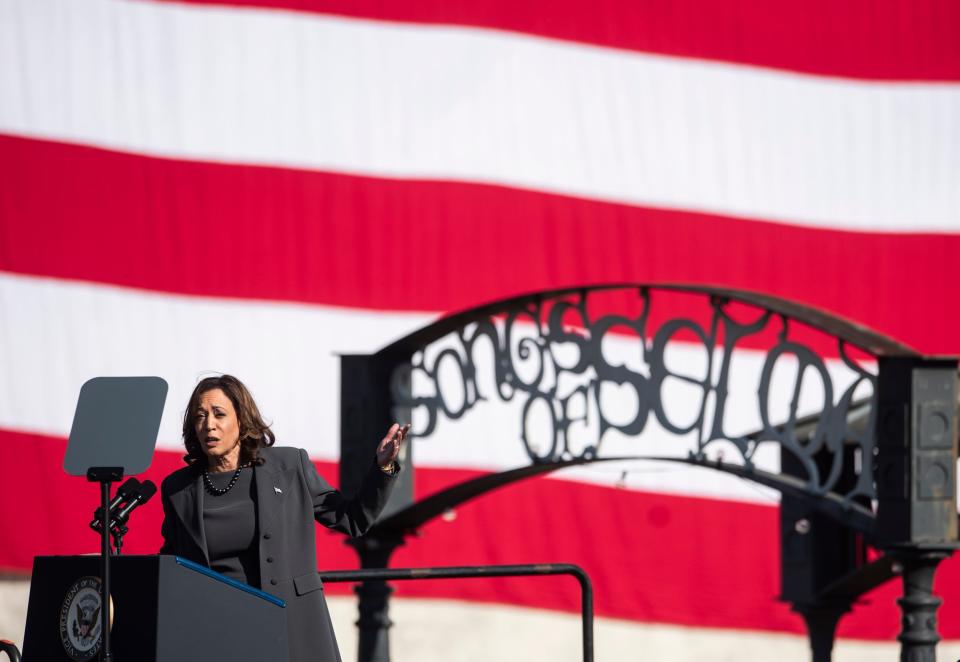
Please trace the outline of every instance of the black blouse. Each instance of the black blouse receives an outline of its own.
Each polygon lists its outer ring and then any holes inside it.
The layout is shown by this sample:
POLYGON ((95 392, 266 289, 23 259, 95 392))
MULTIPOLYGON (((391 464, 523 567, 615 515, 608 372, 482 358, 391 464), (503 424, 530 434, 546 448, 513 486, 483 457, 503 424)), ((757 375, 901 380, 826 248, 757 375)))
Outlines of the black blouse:
MULTIPOLYGON (((243 468, 236 484, 225 495, 213 495, 208 489, 203 496, 203 523, 211 569, 227 576, 255 587, 260 588, 257 527, 256 492, 252 468, 243 468)), ((210 473, 209 478, 215 487, 225 489, 235 472, 210 473)))

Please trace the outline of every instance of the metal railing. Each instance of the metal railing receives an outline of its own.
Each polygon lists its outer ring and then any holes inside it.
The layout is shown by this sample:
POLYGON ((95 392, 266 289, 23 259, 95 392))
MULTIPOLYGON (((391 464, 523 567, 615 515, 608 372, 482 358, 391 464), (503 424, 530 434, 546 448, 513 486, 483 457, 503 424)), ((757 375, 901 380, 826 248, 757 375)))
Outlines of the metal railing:
POLYGON ((8 640, 2 639, 4 640, 0 640, 0 653, 5 653, 9 658, 10 662, 20 662, 21 658, 20 652, 14 643, 8 640))
POLYGON ((582 568, 573 564, 532 564, 526 565, 468 566, 450 567, 366 569, 342 571, 322 571, 318 574, 323 582, 351 582, 465 578, 529 576, 568 575, 577 578, 581 589, 581 611, 583 662, 593 662, 593 589, 588 575, 582 568))

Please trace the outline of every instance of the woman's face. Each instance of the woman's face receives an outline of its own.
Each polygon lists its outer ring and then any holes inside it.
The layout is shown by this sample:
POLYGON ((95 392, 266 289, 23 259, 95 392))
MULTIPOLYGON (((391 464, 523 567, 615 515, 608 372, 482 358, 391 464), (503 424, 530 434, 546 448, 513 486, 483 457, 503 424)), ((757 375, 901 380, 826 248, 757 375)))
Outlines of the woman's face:
POLYGON ((203 393, 200 397, 197 409, 194 413, 195 431, 202 450, 208 457, 212 464, 227 457, 232 453, 239 453, 239 424, 236 412, 232 402, 221 389, 213 389, 203 393))

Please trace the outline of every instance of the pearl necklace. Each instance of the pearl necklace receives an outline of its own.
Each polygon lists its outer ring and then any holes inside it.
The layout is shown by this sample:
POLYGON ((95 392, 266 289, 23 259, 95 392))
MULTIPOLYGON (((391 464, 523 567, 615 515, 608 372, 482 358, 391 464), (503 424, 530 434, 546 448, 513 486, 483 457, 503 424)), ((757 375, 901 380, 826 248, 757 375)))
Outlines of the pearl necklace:
POLYGON ((225 495, 235 485, 239 478, 243 469, 249 466, 249 464, 239 465, 233 476, 225 488, 218 488, 213 484, 209 474, 209 471, 205 469, 203 475, 204 483, 206 488, 212 495, 219 496, 225 495))

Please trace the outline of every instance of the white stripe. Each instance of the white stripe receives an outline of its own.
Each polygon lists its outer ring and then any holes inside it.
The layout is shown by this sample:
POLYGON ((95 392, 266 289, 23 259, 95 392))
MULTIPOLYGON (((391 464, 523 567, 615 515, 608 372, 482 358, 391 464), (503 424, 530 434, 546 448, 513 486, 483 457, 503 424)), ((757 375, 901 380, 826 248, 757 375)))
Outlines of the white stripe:
MULTIPOLYGON (((236 373, 251 387, 265 417, 272 421, 280 444, 305 447, 316 459, 335 460, 339 455, 339 353, 372 353, 402 335, 430 322, 429 315, 376 313, 316 306, 223 300, 151 293, 106 286, 0 273, 0 310, 5 311, 0 337, 0 427, 68 437, 79 387, 96 375, 160 375, 171 386, 157 447, 179 451, 182 410, 196 381, 210 371, 236 373)), ((415 465, 500 471, 530 464, 520 438, 521 397, 506 405, 494 397, 457 421, 442 420, 433 435, 415 440, 415 465)), ((602 464, 563 472, 565 479, 644 490, 773 503, 777 495, 722 473, 667 463, 632 462, 615 466, 602 464)), ((757 351, 738 350, 733 364, 724 429, 729 434, 744 434, 761 427, 756 396, 763 355, 757 351)), ((604 456, 686 457, 696 446, 695 434, 679 437, 664 433, 652 416, 641 437, 606 435, 600 452, 604 456)), ((796 366, 786 361, 773 372, 771 421, 785 418, 796 366)), ((698 394, 677 383, 663 396, 673 423, 692 420, 698 410, 698 394)), ((682 342, 669 346, 668 364, 690 376, 705 373, 703 351, 682 342)), ((630 420, 636 397, 625 391, 600 400, 610 420, 630 420)), ((822 390, 805 380, 800 406, 801 414, 820 410, 822 390)), ((605 356, 637 357, 634 340, 607 338, 605 356)), ((779 449, 768 443, 753 458, 760 469, 779 471, 779 449)), ((834 360, 827 363, 836 384, 850 383, 851 373, 834 360)), ((593 415, 590 429, 576 430, 572 439, 589 438, 597 423, 593 415)), ((532 425, 531 440, 542 434, 545 425, 532 425)), ((732 446, 726 448, 725 462, 737 462, 732 446)), ((478 361, 478 380, 485 381, 484 365, 478 361)), ((443 342, 431 346, 428 353, 442 349, 443 342)), ((415 429, 423 423, 414 414, 415 429)), ((565 381, 564 389, 578 386, 565 381)))
POLYGON ((170 385, 157 448, 180 450, 182 413, 193 387, 199 379, 213 373, 234 373, 249 385, 264 416, 273 423, 280 444, 304 447, 319 460, 339 457, 339 353, 371 352, 431 320, 424 314, 390 314, 262 302, 239 302, 195 297, 159 295, 113 287, 13 275, 0 272, 0 308, 4 315, 0 333, 0 427, 68 437, 81 384, 97 375, 159 375, 170 385))
POLYGON ((278 165, 405 178, 435 178, 496 183, 600 199, 857 230, 960 232, 960 85, 875 83, 799 75, 735 65, 646 55, 479 29, 393 24, 273 11, 92 0, 0 0, 0 131, 179 158, 278 165))

